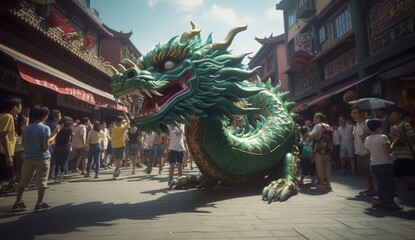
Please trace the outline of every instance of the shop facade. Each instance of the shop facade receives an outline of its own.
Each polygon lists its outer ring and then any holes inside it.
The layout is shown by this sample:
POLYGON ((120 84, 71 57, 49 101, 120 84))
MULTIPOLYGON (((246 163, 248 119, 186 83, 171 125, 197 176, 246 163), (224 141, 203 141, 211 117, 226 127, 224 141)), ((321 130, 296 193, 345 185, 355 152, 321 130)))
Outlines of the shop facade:
MULTIPOLYGON (((113 73, 107 68, 109 56, 102 55, 100 50, 101 42, 107 39, 113 39, 115 31, 111 30, 100 21, 97 12, 89 9, 89 1, 69 0, 57 1, 53 3, 38 4, 38 1, 29 1, 22 0, 13 2, 4 1, 0 2, 0 92, 1 96, 14 95, 22 97, 25 107, 32 107, 37 104, 47 105, 51 109, 58 109, 65 115, 78 119, 85 117, 98 121, 109 121, 134 106, 126 106, 116 103, 110 92, 109 84, 113 73)), ((141 56, 137 49, 129 52, 129 58, 133 60, 141 56)), ((121 45, 117 57, 120 64, 122 59, 121 51, 125 45, 121 45)))
POLYGON ((415 78, 414 62, 415 58, 415 2, 404 0, 363 0, 336 1, 324 0, 308 0, 290 1, 282 0, 277 5, 277 9, 284 11, 285 34, 287 43, 287 61, 289 65, 287 72, 289 80, 290 98, 297 103, 294 109, 300 116, 300 122, 311 118, 314 113, 318 111, 325 113, 331 121, 336 121, 340 115, 350 118, 350 106, 347 102, 364 97, 375 97, 389 100, 395 102, 399 106, 411 112, 415 112, 412 94, 414 92, 415 78))

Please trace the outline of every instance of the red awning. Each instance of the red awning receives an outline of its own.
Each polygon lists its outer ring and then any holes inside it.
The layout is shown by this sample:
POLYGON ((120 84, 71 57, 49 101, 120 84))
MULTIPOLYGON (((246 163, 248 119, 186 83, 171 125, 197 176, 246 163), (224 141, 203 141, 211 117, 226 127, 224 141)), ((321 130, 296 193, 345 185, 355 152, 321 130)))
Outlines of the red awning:
POLYGON ((47 88, 62 94, 69 95, 93 105, 96 105, 96 101, 93 94, 71 84, 63 80, 58 78, 51 75, 35 69, 25 64, 19 63, 21 62, 16 62, 20 75, 23 79, 30 83, 47 88))
POLYGON ((30 83, 50 89, 59 93, 69 95, 95 106, 113 109, 123 111, 127 110, 127 107, 117 104, 111 94, 96 88, 80 81, 67 74, 64 73, 30 57, 4 45, 0 44, 0 51, 15 59, 17 68, 18 68, 21 78, 30 83))

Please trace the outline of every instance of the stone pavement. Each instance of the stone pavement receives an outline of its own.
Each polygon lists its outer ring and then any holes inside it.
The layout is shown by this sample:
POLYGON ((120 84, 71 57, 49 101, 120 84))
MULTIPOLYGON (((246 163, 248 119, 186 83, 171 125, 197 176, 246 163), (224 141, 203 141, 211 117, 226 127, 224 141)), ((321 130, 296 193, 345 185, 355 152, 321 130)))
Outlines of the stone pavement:
MULTIPOLYGON (((79 175, 69 174, 67 184, 50 184, 44 200, 53 208, 43 213, 33 213, 36 197, 36 190, 30 190, 25 193, 24 201, 31 210, 20 213, 9 212, 15 199, 15 194, 9 194, 0 201, 0 238, 5 240, 82 239, 120 239, 301 239, 415 239, 415 191, 406 190, 405 186, 401 186, 397 202, 405 208, 401 211, 374 210, 370 207, 372 198, 358 195, 358 192, 364 189, 365 183, 362 178, 335 174, 333 178, 333 192, 326 192, 303 187, 299 194, 282 203, 276 202, 269 204, 260 200, 262 187, 259 183, 244 187, 217 187, 209 191, 189 190, 168 190, 167 185, 167 171, 148 176, 139 169, 136 175, 130 175, 132 168, 123 168, 120 180, 112 180, 111 170, 103 171, 99 179, 85 178, 79 175)), ((185 170, 186 174, 198 172, 196 170, 185 170)))

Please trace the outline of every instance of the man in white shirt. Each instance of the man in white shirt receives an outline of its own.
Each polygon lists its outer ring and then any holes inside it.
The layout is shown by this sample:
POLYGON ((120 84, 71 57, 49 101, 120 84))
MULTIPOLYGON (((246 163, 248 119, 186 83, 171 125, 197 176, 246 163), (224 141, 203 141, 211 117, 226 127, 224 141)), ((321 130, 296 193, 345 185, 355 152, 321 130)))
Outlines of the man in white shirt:
POLYGON ((178 123, 177 126, 170 125, 168 126, 169 130, 169 142, 168 147, 169 151, 168 156, 168 161, 170 165, 169 170, 169 180, 168 185, 170 185, 171 180, 172 182, 174 172, 174 168, 177 167, 179 177, 182 176, 183 162, 184 153, 185 149, 184 138, 184 124, 178 123))
POLYGON ((357 169, 357 174, 365 176, 368 184, 368 189, 364 191, 358 193, 362 195, 373 196, 377 196, 377 192, 374 183, 374 179, 370 171, 370 154, 364 146, 364 141, 369 134, 367 128, 366 130, 365 123, 366 119, 365 112, 358 106, 353 106, 351 109, 351 116, 356 123, 353 132, 353 140, 356 157, 357 169))
POLYGON ((343 176, 347 171, 349 166, 350 166, 350 171, 352 175, 355 175, 355 155, 353 143, 352 138, 353 140, 353 127, 352 125, 347 123, 344 117, 339 117, 339 125, 338 130, 340 137, 340 157, 341 167, 343 172, 343 176))
POLYGON ((85 149, 86 144, 87 128, 87 127, 90 123, 90 121, 88 117, 84 117, 80 122, 81 123, 77 125, 74 130, 73 143, 73 157, 76 158, 75 166, 73 172, 79 172, 79 165, 81 169, 81 175, 85 175, 86 165, 86 161, 87 153, 85 149))

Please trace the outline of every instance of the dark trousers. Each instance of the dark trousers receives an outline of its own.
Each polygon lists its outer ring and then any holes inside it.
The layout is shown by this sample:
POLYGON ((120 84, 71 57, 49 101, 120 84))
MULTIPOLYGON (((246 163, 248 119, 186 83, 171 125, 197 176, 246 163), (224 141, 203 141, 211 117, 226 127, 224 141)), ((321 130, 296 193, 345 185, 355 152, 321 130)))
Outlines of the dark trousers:
POLYGON ((54 162, 55 166, 54 167, 54 175, 51 177, 58 177, 59 173, 61 173, 65 172, 66 164, 67 166, 70 154, 70 145, 66 145, 64 146, 55 146, 55 148, 52 155, 51 162, 54 162))
POLYGON ((95 172, 97 176, 99 174, 100 162, 101 148, 101 144, 97 143, 98 144, 90 144, 89 149, 88 155, 87 170, 87 175, 90 175, 90 173, 92 162, 96 163, 95 164, 95 172))
POLYGON ((395 171, 394 164, 392 163, 390 164, 375 165, 371 166, 371 168, 372 172, 375 177, 377 181, 377 185, 378 197, 379 201, 386 203, 386 204, 391 203, 394 201, 395 193, 395 171))

